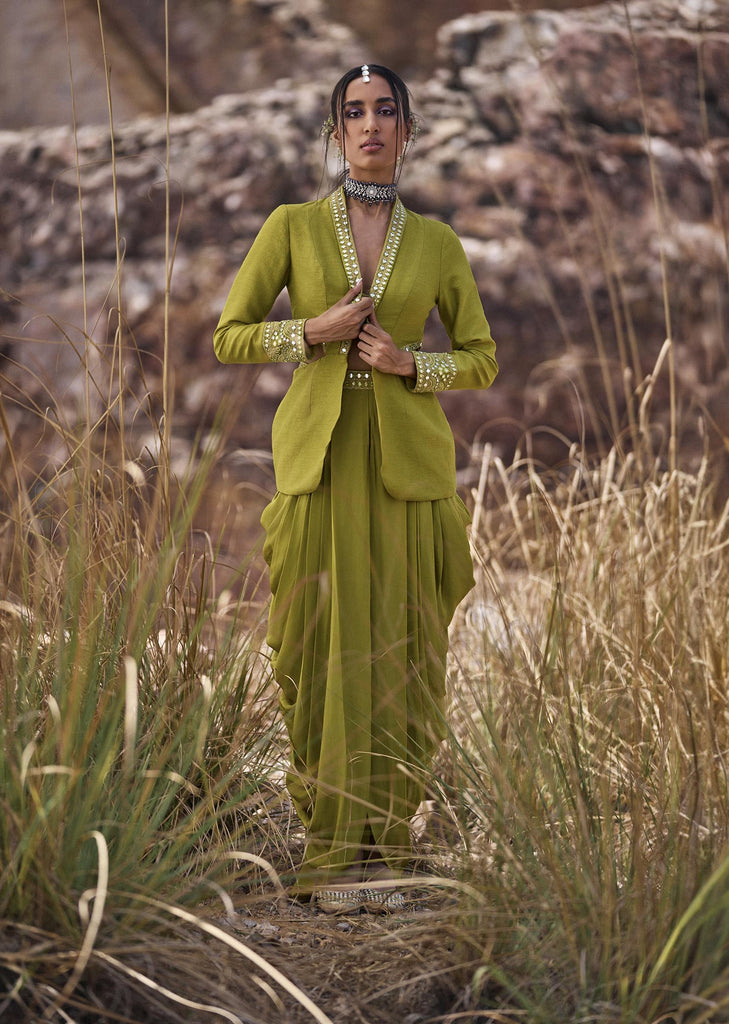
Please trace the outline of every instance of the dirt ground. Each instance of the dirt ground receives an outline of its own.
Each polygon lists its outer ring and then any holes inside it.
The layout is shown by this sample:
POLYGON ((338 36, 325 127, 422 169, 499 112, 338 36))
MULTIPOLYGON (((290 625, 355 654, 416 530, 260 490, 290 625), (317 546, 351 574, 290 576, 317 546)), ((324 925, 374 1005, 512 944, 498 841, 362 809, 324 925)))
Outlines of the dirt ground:
MULTIPOLYGON (((451 1018, 463 1005, 468 971, 456 965, 458 947, 463 945, 459 912, 455 898, 436 889, 417 890, 406 911, 394 915, 362 912, 339 916, 322 913, 310 904, 303 904, 274 894, 255 897, 247 895, 234 902, 235 916, 216 919, 216 924, 284 972, 336 1024, 418 1024, 451 1018)), ((268 1010, 260 1002, 258 1010, 267 1024, 313 1020, 311 1014, 272 984, 268 1010)))

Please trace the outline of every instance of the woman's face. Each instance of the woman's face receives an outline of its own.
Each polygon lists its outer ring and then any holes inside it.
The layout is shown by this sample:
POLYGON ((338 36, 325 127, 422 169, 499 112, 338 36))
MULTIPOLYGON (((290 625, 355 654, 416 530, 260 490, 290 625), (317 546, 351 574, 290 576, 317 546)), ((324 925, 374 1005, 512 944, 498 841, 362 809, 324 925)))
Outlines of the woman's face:
POLYGON ((396 164, 406 141, 404 128, 398 121, 398 109, 392 90, 386 80, 373 73, 367 82, 360 78, 354 79, 347 87, 343 107, 343 124, 337 126, 332 137, 343 150, 345 158, 349 164, 351 178, 388 183, 394 179, 396 164))

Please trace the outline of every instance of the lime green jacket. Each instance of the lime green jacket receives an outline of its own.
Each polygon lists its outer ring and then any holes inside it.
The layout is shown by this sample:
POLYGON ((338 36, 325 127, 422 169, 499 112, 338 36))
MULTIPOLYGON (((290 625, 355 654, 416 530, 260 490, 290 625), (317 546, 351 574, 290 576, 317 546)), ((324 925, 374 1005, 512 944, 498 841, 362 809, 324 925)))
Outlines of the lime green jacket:
MULTIPOLYGON (((372 371, 381 442, 383 484, 393 497, 404 500, 430 500, 452 496, 456 490, 455 449, 452 433, 435 393, 443 389, 488 388, 497 373, 494 344, 470 267, 460 242, 450 227, 406 210, 398 198, 394 206, 380 261, 371 289, 379 322, 398 346, 413 351, 417 374, 415 379, 372 371), (425 322, 435 306, 451 343, 451 352, 423 352, 422 343, 425 322)), ((272 442, 277 488, 288 495, 312 492, 320 482, 326 451, 339 414, 350 339, 309 347, 304 340, 304 322, 331 307, 361 276, 341 187, 324 200, 278 207, 263 225, 234 281, 214 336, 215 355, 224 363, 294 361, 299 364, 273 421, 272 442), (292 320, 266 320, 274 301, 285 286, 292 309, 292 320)))

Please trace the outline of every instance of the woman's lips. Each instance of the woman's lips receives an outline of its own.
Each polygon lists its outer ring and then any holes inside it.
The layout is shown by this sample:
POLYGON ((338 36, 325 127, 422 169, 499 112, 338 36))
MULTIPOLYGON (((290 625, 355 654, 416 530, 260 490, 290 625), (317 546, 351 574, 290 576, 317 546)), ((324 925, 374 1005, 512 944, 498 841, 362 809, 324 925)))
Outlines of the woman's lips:
POLYGON ((361 149, 366 152, 374 152, 378 151, 383 148, 383 144, 376 142, 372 141, 366 143, 361 146, 361 149))

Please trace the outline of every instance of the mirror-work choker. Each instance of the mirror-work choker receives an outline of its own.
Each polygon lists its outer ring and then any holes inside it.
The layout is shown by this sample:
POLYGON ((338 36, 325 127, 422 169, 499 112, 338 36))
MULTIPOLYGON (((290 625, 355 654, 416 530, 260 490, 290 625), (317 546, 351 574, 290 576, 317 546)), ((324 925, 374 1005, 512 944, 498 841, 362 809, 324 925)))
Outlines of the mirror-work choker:
POLYGON ((362 202, 367 202, 370 206, 376 203, 393 203, 397 197, 397 186, 393 184, 381 184, 374 182, 364 182, 352 179, 348 176, 344 179, 343 188, 345 195, 362 202))

